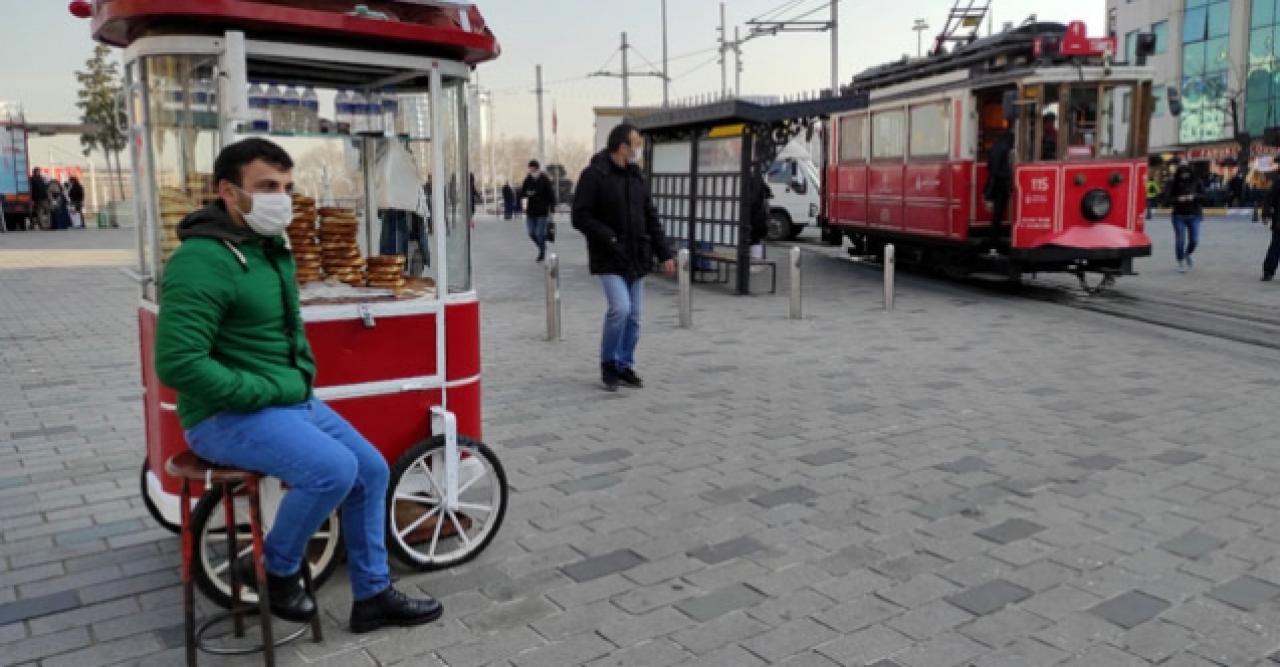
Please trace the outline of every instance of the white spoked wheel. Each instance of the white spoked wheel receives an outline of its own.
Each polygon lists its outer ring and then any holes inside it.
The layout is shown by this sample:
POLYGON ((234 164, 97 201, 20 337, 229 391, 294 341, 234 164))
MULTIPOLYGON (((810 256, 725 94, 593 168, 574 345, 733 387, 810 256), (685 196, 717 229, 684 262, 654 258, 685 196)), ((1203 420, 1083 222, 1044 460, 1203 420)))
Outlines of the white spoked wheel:
MULTIPOLYGON (((194 573, 196 582, 204 594, 220 606, 230 608, 231 602, 229 548, 221 486, 207 491, 193 509, 192 517, 196 554, 194 573)), ((338 548, 341 543, 341 529, 339 514, 335 511, 312 537, 306 550, 314 586, 317 590, 336 569, 338 548)), ((251 553, 252 539, 249 522, 249 502, 247 497, 237 492, 234 506, 237 556, 251 553)), ((283 493, 277 480, 268 479, 263 482, 261 505, 264 537, 273 524, 277 508, 283 493)), ((241 603, 257 604, 257 594, 241 582, 241 603)))
POLYGON ((388 513, 387 540, 389 549, 403 564, 425 571, 441 569, 467 562, 481 552, 494 538, 504 517, 508 493, 505 472, 496 456, 485 444, 462 437, 458 438, 457 505, 451 509, 445 501, 445 443, 443 437, 435 437, 406 452, 393 467, 388 493, 388 513))

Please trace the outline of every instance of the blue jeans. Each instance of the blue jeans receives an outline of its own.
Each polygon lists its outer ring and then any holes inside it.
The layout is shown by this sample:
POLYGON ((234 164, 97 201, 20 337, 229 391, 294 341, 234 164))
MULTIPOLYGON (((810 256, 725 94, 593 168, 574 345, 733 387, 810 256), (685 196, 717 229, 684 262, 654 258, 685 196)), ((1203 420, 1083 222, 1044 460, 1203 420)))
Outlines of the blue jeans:
POLYGON ((383 255, 401 255, 408 258, 411 236, 416 235, 416 243, 421 254, 425 265, 430 265, 430 257, 427 245, 427 237, 425 231, 425 221, 421 217, 406 211, 394 210, 382 210, 382 229, 380 237, 379 253, 383 255))
POLYGON ((1175 253, 1177 261, 1181 261, 1188 257, 1197 249, 1200 224, 1202 219, 1202 215, 1173 215, 1172 222, 1175 233, 1175 253))
POLYGON ((368 599, 391 585, 384 534, 386 518, 386 493, 390 474, 384 457, 351 425, 319 399, 313 398, 301 404, 270 407, 251 413, 222 412, 203 421, 186 432, 188 443, 199 456, 214 462, 253 470, 278 478, 289 487, 281 503, 272 528, 265 540, 265 566, 270 573, 283 577, 299 571, 307 542, 335 508, 341 506, 342 532, 347 551, 351 583, 355 600, 368 599))
POLYGON ((544 216, 542 217, 534 217, 530 216, 526 218, 526 224, 528 235, 538 248, 540 256, 545 255, 546 247, 549 218, 544 216))
POLYGON ((643 278, 637 278, 629 281, 620 275, 612 274, 599 275, 608 305, 603 328, 601 355, 601 364, 615 364, 619 370, 633 368, 635 363, 635 350, 639 340, 641 311, 643 292, 643 278))

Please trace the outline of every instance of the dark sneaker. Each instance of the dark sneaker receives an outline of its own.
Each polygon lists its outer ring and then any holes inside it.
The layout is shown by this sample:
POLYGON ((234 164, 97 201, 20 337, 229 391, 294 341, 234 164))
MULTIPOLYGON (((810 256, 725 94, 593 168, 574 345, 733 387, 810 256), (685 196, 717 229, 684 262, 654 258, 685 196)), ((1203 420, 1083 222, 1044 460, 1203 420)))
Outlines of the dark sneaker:
POLYGON ((639 376, 630 368, 620 369, 618 373, 618 378, 623 386, 631 388, 643 388, 643 382, 639 376))
POLYGON ((440 618, 443 613, 443 607, 438 601, 429 597, 418 599, 410 598, 390 585, 380 593, 370 598, 353 602, 350 618, 350 628, 353 633, 366 633, 387 626, 409 627, 429 623, 440 618))
MULTIPOLYGON (((317 610, 315 603, 303 587, 300 573, 282 577, 273 575, 267 572, 267 583, 270 609, 272 614, 284 620, 299 623, 310 621, 314 616, 317 610)), ((245 554, 236 561, 236 571, 241 583, 256 592, 258 587, 251 554, 245 554)))
POLYGON ((601 364, 602 380, 605 390, 609 392, 617 392, 620 382, 619 374, 615 365, 611 363, 601 364))
POLYGON ((544 261, 545 257, 545 252, 540 252, 537 256, 535 260, 535 262, 540 263, 544 261))

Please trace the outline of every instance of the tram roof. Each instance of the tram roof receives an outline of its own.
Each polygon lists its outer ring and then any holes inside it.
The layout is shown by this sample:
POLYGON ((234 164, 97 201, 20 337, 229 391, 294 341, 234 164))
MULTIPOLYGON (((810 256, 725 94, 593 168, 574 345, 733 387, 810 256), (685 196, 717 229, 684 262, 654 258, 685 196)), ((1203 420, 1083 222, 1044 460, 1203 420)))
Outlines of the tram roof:
POLYGON ((968 68, 982 66, 984 73, 991 61, 1000 61, 1003 65, 1019 64, 1031 65, 1038 61, 1047 64, 1057 54, 1036 56, 1036 44, 1062 40, 1067 34, 1068 26, 1055 22, 1033 22, 959 46, 951 51, 914 59, 907 58, 871 67, 854 76, 850 85, 854 90, 871 90, 968 68))
POLYGON ((718 126, 740 123, 755 125, 767 125, 789 121, 815 118, 866 107, 868 103, 868 95, 845 90, 841 96, 831 96, 828 91, 823 91, 824 96, 790 102, 770 103, 763 100, 751 100, 739 98, 729 98, 695 106, 679 106, 659 111, 651 115, 632 120, 638 129, 647 133, 661 133, 685 130, 707 129, 718 126))

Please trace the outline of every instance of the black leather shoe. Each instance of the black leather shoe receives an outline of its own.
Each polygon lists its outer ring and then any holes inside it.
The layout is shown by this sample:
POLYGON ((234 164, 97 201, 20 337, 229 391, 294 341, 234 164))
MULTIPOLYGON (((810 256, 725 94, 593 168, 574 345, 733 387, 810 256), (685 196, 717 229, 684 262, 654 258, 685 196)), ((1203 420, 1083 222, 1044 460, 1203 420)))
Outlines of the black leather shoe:
POLYGON ((631 388, 643 388, 643 382, 639 376, 630 368, 618 370, 618 377, 622 385, 631 388))
POLYGON ((353 633, 365 633, 387 626, 409 627, 429 623, 440 618, 443 613, 443 606, 433 598, 414 599, 408 597, 393 587, 389 586, 382 591, 369 599, 354 601, 350 617, 350 628, 353 633))
MULTIPOLYGON (((275 576, 268 572, 267 579, 270 609, 273 615, 284 620, 300 623, 310 621, 315 615, 317 608, 314 601, 303 588, 301 573, 296 573, 289 576, 275 576)), ((238 559, 235 567, 241 583, 254 591, 258 590, 251 554, 246 554, 238 559)))
POLYGON ((601 364, 602 380, 605 390, 609 392, 617 392, 620 382, 619 374, 615 365, 611 363, 601 364))

